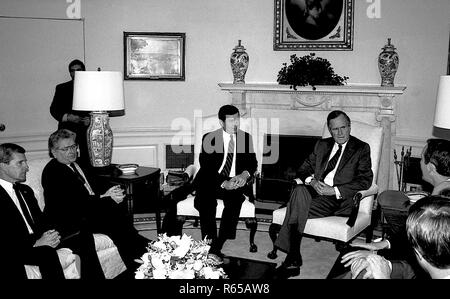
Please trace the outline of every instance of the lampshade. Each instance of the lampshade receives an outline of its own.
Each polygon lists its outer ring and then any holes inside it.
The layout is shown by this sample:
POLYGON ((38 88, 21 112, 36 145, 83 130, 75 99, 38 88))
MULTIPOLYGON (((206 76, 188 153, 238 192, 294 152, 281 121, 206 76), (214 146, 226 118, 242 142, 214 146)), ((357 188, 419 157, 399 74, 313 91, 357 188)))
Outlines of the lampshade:
POLYGON ((450 76, 441 76, 440 79, 438 89, 436 107, 435 111, 434 126, 439 128, 450 129, 450 76))
POLYGON ((73 103, 72 110, 89 111, 105 111, 124 110, 123 79, 121 72, 107 71, 80 71, 76 73, 74 81, 73 103))

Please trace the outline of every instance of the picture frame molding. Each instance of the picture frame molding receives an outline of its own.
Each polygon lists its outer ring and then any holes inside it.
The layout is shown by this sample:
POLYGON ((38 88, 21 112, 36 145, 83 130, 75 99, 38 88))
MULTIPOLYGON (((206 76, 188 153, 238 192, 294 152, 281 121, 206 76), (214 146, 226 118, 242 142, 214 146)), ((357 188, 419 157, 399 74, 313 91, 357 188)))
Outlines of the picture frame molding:
POLYGON ((123 34, 124 56, 124 80, 158 80, 181 81, 185 81, 185 54, 186 34, 181 32, 125 32, 124 30, 123 34), (177 56, 179 67, 178 72, 174 73, 161 74, 143 73, 132 72, 132 56, 133 52, 130 48, 130 43, 132 39, 140 36, 143 39, 147 39, 151 40, 152 38, 159 41, 166 39, 180 42, 177 56))
POLYGON ((343 29, 341 26, 337 26, 328 34, 322 38, 315 40, 308 40, 296 34, 290 26, 285 15, 286 0, 274 0, 274 30, 273 49, 276 51, 353 51, 354 20, 354 0, 343 0, 343 9, 338 24, 343 22, 343 29))

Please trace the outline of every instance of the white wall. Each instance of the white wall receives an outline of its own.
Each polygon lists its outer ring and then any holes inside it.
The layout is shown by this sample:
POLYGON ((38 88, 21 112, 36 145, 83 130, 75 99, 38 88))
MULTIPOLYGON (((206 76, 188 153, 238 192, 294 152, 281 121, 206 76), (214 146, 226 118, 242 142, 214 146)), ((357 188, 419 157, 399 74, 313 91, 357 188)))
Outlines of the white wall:
MULTIPOLYGON (((193 109, 202 109, 205 115, 215 113, 220 106, 231 101, 230 95, 221 91, 216 83, 233 81, 228 58, 240 38, 250 57, 250 63, 245 82, 276 82, 277 74, 283 63, 288 61, 291 54, 304 55, 309 53, 304 51, 273 51, 274 0, 268 0, 114 0, 81 0, 81 17, 85 18, 86 52, 86 64, 88 69, 118 70, 123 71, 123 31, 166 32, 186 32, 186 81, 125 81, 126 115, 112 119, 111 124, 114 130, 125 132, 167 130, 166 141, 170 141, 170 126, 173 119, 179 117, 193 118, 193 109)), ((397 135, 400 141, 421 142, 431 136, 437 84, 439 76, 445 74, 448 54, 450 23, 450 2, 446 0, 379 0, 381 7, 381 18, 371 20, 365 12, 371 3, 361 0, 355 0, 354 23, 354 51, 317 51, 316 55, 329 59, 338 74, 350 77, 349 83, 381 83, 377 67, 377 56, 390 36, 400 56, 400 64, 395 80, 396 84, 408 86, 404 94, 398 104, 397 135)), ((0 4, 0 15, 40 16, 65 18, 68 4, 63 0, 43 0, 38 2, 30 0, 2 0, 0 4)), ((17 122, 30 117, 25 110, 24 114, 17 113, 17 122)), ((14 121, 3 134, 14 134, 14 121)), ((42 123, 41 131, 46 131, 48 123, 42 123)), ((60 76, 61 82, 67 79, 63 72, 60 76)), ((48 101, 41 100, 43 106, 49 105, 48 101)), ((143 145, 155 143, 143 140, 143 145)), ((39 48, 35 53, 39 57, 39 48)), ((3 77, 5 70, 0 70, 3 77)), ((37 131, 34 126, 30 131, 37 131)))

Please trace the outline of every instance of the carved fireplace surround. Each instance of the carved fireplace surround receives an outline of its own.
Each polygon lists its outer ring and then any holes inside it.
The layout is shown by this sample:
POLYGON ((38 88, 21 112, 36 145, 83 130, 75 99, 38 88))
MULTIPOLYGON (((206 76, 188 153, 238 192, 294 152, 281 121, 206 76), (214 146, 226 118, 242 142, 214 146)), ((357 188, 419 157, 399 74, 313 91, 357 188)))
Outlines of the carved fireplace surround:
MULTIPOLYGON (((297 87, 296 91, 285 85, 271 84, 241 84, 219 83, 220 88, 224 91, 228 91, 231 95, 232 104, 240 109, 242 117, 254 119, 278 119, 279 134, 321 136, 325 121, 329 112, 336 109, 345 111, 353 121, 358 121, 383 127, 384 137, 377 184, 381 191, 392 188, 392 173, 391 169, 392 153, 391 145, 395 136, 396 104, 398 97, 402 95, 406 87, 402 86, 390 87, 383 87, 376 85, 316 86, 315 90, 311 87, 297 87)), ((255 134, 255 130, 261 130, 257 128, 252 128, 252 134, 255 134)), ((261 161, 258 161, 259 169, 261 171, 261 161)), ((259 136, 262 132, 256 132, 259 136)), ((261 145, 255 145, 258 149, 261 145)))

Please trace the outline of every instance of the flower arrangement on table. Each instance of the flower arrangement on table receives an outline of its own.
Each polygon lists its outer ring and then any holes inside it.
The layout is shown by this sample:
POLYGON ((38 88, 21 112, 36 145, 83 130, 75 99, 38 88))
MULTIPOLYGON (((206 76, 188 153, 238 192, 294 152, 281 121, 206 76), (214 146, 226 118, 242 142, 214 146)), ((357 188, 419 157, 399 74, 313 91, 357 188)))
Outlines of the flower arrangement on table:
POLYGON ((228 278, 223 269, 218 266, 221 264, 207 257, 210 247, 208 240, 197 241, 192 239, 192 237, 185 234, 182 237, 178 236, 173 236, 169 237, 165 234, 160 234, 157 241, 150 242, 147 248, 148 252, 144 254, 141 258, 142 265, 135 271, 135 279, 211 279, 228 278))

